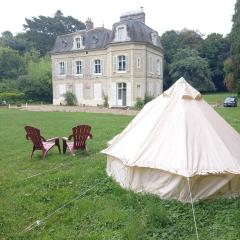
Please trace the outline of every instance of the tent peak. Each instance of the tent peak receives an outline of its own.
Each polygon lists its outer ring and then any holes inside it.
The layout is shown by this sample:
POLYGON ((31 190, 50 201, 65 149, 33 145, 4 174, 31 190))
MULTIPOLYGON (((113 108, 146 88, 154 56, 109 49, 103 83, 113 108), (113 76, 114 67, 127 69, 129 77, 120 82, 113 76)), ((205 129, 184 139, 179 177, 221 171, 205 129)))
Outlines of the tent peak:
POLYGON ((164 91, 163 96, 173 97, 174 96, 178 96, 183 99, 198 100, 199 100, 202 98, 201 93, 194 88, 182 77, 176 81, 168 90, 164 91))

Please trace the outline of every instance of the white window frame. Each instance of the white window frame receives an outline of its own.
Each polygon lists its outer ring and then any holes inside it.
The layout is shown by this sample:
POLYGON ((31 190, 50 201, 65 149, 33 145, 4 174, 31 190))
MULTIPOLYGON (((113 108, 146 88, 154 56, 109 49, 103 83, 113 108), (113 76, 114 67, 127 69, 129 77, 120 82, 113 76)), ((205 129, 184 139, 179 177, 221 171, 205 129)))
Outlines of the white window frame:
POLYGON ((84 49, 83 42, 83 37, 80 35, 74 37, 73 50, 75 50, 84 49))
POLYGON ((120 24, 122 25, 117 26, 116 28, 115 41, 121 42, 126 41, 128 40, 127 33, 127 29, 126 25, 120 24), (120 36, 120 30, 122 30, 122 34, 120 36))
POLYGON ((76 44, 76 48, 79 49, 81 48, 81 39, 82 38, 79 37, 75 38, 76 44))
POLYGON ((58 75, 62 76, 66 75, 66 69, 65 65, 66 65, 64 61, 60 61, 59 63, 58 61, 58 75))
POLYGON ((116 63, 117 70, 116 68, 117 72, 119 72, 123 73, 127 71, 127 56, 125 55, 118 55, 117 58, 117 65, 116 63))
POLYGON ((96 75, 102 75, 102 68, 101 61, 102 63, 101 59, 94 59, 93 62, 93 74, 96 75))
POLYGON ((75 63, 75 67, 74 65, 75 69, 75 75, 83 75, 83 64, 82 60, 76 60, 75 63))

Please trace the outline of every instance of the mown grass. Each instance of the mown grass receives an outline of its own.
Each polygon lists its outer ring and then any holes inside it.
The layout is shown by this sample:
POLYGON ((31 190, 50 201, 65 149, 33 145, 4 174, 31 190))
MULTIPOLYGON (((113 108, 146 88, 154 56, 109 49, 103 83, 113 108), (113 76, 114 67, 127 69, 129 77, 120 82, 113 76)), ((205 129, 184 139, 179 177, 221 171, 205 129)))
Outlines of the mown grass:
POLYGON ((209 94, 205 94, 203 95, 205 100, 210 104, 213 105, 223 106, 223 103, 226 97, 231 96, 237 96, 237 94, 235 93, 231 93, 225 92, 227 93, 221 93, 209 94))
MULTIPOLYGON (((134 193, 123 189, 105 174, 106 157, 98 152, 106 146, 106 142, 122 130, 133 117, 113 115, 85 113, 37 112, 30 112, 0 109, 0 239, 114 239, 185 239, 195 239, 195 233, 191 206, 174 201, 164 201, 155 196, 134 193), (29 124, 40 128, 44 137, 61 136, 69 136, 71 127, 78 123, 86 123, 92 126, 94 138, 87 143, 91 154, 78 154, 74 158, 69 155, 59 155, 56 149, 49 152, 45 161, 41 160, 40 152, 35 154, 33 160, 28 159, 32 146, 25 139, 24 125, 29 124), (30 224, 40 219, 44 219, 43 223, 29 231, 23 231, 30 224), (55 210, 76 197, 80 197, 53 214, 55 210), (40 175, 27 179, 25 179, 39 173, 40 175)), ((195 204, 196 217, 199 230, 200 239, 222 239, 233 240, 240 239, 240 198, 200 202, 195 204)), ((236 108, 220 108, 216 110, 240 132, 240 107, 236 108)))

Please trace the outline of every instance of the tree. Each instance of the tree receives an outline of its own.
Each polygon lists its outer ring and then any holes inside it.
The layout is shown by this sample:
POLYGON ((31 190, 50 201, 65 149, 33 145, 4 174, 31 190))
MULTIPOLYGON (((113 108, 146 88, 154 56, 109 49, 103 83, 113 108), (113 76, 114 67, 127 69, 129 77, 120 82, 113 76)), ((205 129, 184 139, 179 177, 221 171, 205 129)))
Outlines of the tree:
POLYGON ((20 33, 15 36, 9 31, 4 31, 6 32, 3 32, 1 37, 0 40, 0 45, 4 47, 8 47, 15 50, 19 52, 19 54, 23 55, 24 54, 28 51, 33 47, 33 43, 27 40, 26 35, 25 33, 20 33))
POLYGON ((171 69, 170 65, 174 63, 176 59, 177 58, 181 59, 185 57, 185 54, 189 54, 189 49, 194 51, 194 56, 198 56, 198 51, 203 41, 202 34, 196 31, 185 29, 179 32, 173 30, 169 31, 166 32, 162 35, 161 40, 164 50, 164 56, 165 60, 164 67, 164 89, 168 88, 176 79, 173 78, 173 74, 170 74, 170 69, 171 69), (184 52, 185 51, 178 51, 182 49, 188 49, 184 52), (175 54, 178 53, 178 56, 175 54))
POLYGON ((229 45, 226 39, 224 39, 222 35, 217 33, 213 33, 207 36, 207 37, 202 44, 201 48, 200 49, 200 56, 205 59, 207 60, 211 73, 211 77, 213 82, 215 86, 218 91, 223 91, 226 89, 224 83, 224 79, 225 75, 224 71, 224 67, 223 63, 228 54, 229 50, 229 45))
MULTIPOLYGON (((235 11, 233 16, 232 19, 233 24, 231 32, 229 37, 230 41, 231 64, 234 66, 231 68, 231 72, 227 72, 225 80, 225 82, 229 82, 232 81, 231 86, 232 84, 233 89, 237 91, 239 96, 240 94, 240 0, 237 0, 235 6, 235 11)), ((225 65, 228 64, 227 62, 225 65)))
POLYGON ((44 16, 34 17, 30 19, 25 18, 26 24, 24 24, 24 28, 26 32, 27 38, 30 42, 33 42, 36 49, 40 51, 41 55, 44 55, 52 49, 56 38, 59 35, 75 32, 79 30, 84 29, 85 27, 84 23, 70 16, 65 17, 59 9, 53 17, 48 17, 44 16))
POLYGON ((188 82, 200 91, 214 91, 215 89, 213 82, 211 80, 211 76, 207 61, 197 55, 197 53, 195 50, 187 49, 180 49, 174 56, 175 61, 170 65, 170 69, 169 73, 172 78, 172 79, 176 80, 183 76, 188 82), (181 58, 180 56, 185 56, 181 58))
POLYGON ((161 41, 164 51, 164 58, 167 64, 168 62, 168 64, 172 63, 172 59, 174 54, 175 54, 177 49, 182 48, 180 44, 179 37, 178 33, 176 31, 172 30, 170 31, 166 31, 161 37, 161 41))
POLYGON ((203 36, 200 32, 186 29, 183 29, 183 30, 179 32, 179 39, 181 48, 185 48, 187 47, 189 48, 198 50, 202 44, 203 40, 202 36, 203 36))
POLYGON ((52 95, 51 66, 51 62, 49 57, 42 57, 44 58, 40 58, 36 63, 36 60, 28 62, 27 71, 27 75, 20 76, 18 80, 18 84, 19 90, 23 92, 28 100, 40 101, 44 101, 51 102, 52 100, 52 95))
POLYGON ((4 47, 0 47, 0 79, 17 79, 19 75, 24 74, 25 74, 26 71, 26 67, 24 59, 22 56, 20 56, 18 52, 12 49, 4 47))

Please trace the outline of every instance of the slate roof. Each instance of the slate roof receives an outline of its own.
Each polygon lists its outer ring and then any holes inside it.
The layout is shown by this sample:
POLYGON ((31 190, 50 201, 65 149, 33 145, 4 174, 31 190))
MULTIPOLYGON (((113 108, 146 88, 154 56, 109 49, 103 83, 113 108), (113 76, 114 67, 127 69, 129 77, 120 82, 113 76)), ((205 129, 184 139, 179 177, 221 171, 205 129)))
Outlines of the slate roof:
MULTIPOLYGON (((96 28, 89 30, 82 30, 78 32, 62 35, 57 37, 54 47, 51 53, 53 54, 56 53, 68 52, 73 51, 90 50, 106 48, 110 44, 115 43, 114 38, 115 38, 116 30, 117 26, 123 24, 127 26, 127 33, 129 38, 128 42, 139 42, 151 44, 153 45, 151 34, 157 32, 149 27, 144 23, 140 21, 134 20, 127 20, 125 21, 121 21, 114 24, 112 30, 107 29, 103 27, 96 28), (73 45, 74 37, 79 35, 83 35, 83 41, 84 49, 73 49, 73 45)), ((162 49, 161 41, 158 35, 156 46, 162 49)))

